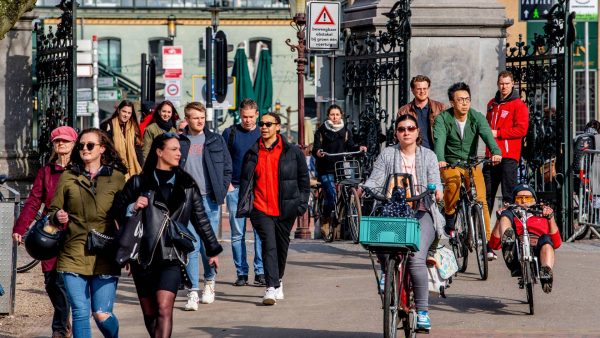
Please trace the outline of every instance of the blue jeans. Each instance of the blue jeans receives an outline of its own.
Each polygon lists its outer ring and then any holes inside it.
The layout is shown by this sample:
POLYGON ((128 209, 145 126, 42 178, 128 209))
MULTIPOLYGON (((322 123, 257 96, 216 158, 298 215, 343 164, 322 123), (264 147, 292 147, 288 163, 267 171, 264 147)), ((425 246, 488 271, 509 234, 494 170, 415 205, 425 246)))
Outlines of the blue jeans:
MULTIPOLYGON (((204 246, 200 238, 192 224, 188 223, 188 228, 194 235, 196 238, 195 248, 193 252, 189 253, 188 258, 189 260, 186 269, 188 275, 191 280, 192 290, 199 290, 199 254, 201 255, 204 271, 204 281, 214 281, 216 276, 216 272, 214 268, 209 265, 204 246)), ((220 206, 214 201, 207 196, 203 196, 203 204, 208 218, 212 228, 216 235, 218 230, 220 211, 220 206)))
MULTIPOLYGON (((229 214, 229 218, 231 231, 231 238, 232 254, 237 275, 238 276, 242 275, 247 276, 249 271, 249 267, 247 261, 247 255, 245 239, 246 231, 246 218, 237 218, 235 217, 237 210, 239 195, 239 187, 236 187, 233 191, 227 192, 226 201, 229 214)), ((261 241, 255 229, 254 232, 254 271, 255 275, 264 274, 262 255, 262 248, 261 241)))
POLYGON ((319 177, 322 187, 322 191, 326 192, 325 193, 325 199, 323 205, 323 216, 329 217, 335 206, 336 194, 335 183, 335 179, 333 174, 326 174, 319 177))
POLYGON ((107 275, 85 276, 74 273, 66 272, 61 272, 67 293, 67 297, 72 309, 72 330, 74 338, 91 338, 92 336, 90 323, 89 319, 90 313, 94 314, 94 319, 98 328, 105 338, 118 338, 119 324, 117 317, 112 313, 118 281, 118 277, 107 275), (110 316, 103 320, 96 319, 96 314, 106 314, 110 316))

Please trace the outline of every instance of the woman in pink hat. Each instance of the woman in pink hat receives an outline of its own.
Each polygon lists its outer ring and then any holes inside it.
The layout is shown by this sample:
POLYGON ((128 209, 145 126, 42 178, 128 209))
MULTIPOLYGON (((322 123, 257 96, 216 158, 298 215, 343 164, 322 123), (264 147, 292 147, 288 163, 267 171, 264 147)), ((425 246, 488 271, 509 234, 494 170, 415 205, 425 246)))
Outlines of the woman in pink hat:
MULTIPOLYGON (((39 169, 30 193, 18 218, 13 229, 13 239, 22 245, 22 237, 34 220, 37 213, 43 202, 44 206, 43 214, 46 214, 56 188, 60 176, 70 162, 71 153, 78 135, 74 129, 68 126, 61 126, 51 132, 50 139, 53 145, 53 151, 49 163, 39 169)), ((46 290, 54 308, 54 313, 52 324, 53 338, 64 337, 70 337, 71 333, 69 318, 70 309, 62 277, 56 270, 56 257, 42 262, 42 270, 44 274, 46 290)))

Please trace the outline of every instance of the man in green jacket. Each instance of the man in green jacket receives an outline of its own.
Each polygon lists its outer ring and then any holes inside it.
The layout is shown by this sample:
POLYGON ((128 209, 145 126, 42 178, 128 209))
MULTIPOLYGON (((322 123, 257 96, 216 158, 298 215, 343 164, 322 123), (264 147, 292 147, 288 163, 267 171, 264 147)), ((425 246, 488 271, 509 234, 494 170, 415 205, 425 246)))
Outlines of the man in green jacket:
MULTIPOLYGON (((441 170, 441 175, 445 185, 444 192, 444 202, 446 217, 446 232, 449 233, 454 227, 454 217, 456 205, 458 201, 461 181, 460 177, 461 173, 468 179, 468 172, 461 168, 452 168, 447 166, 458 161, 466 161, 477 155, 479 137, 481 137, 493 155, 491 161, 496 164, 502 160, 501 151, 498 147, 493 136, 489 125, 484 115, 471 108, 470 88, 467 84, 460 82, 452 85, 448 90, 448 94, 452 107, 442 112, 436 119, 434 123, 434 148, 441 170)), ((486 197, 486 190, 481 167, 475 167, 473 172, 478 201, 482 202, 487 239, 490 235, 490 219, 486 197)), ((494 259, 493 251, 489 250, 488 259, 494 259)))

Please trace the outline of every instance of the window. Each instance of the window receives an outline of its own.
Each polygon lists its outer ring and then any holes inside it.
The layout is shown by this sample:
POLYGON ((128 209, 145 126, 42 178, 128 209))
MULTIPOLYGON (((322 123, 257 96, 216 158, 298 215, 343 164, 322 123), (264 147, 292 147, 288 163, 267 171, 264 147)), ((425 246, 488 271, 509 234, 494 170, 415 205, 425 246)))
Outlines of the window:
POLYGON ((249 39, 249 57, 254 63, 258 62, 258 58, 260 50, 260 47, 257 47, 262 44, 266 44, 266 45, 272 57, 272 40, 269 38, 264 37, 260 37, 258 38, 253 38, 249 39))
POLYGON ((121 72, 121 41, 119 38, 111 37, 105 38, 100 38, 98 42, 98 56, 99 62, 111 69, 117 72, 121 72))
POLYGON ((167 38, 150 38, 149 41, 149 52, 148 50, 149 57, 149 62, 153 57, 156 58, 156 74, 159 75, 163 74, 164 72, 162 65, 162 46, 173 46, 173 41, 167 38))
POLYGON ((589 116, 586 116, 585 87, 585 71, 579 70, 575 70, 575 131, 584 131, 585 124, 597 116, 596 111, 596 70, 590 70, 589 75, 589 86, 588 91, 590 112, 589 116))
POLYGON ((201 38, 199 40, 199 61, 200 65, 205 65, 206 57, 206 47, 204 44, 204 40, 205 39, 201 38))

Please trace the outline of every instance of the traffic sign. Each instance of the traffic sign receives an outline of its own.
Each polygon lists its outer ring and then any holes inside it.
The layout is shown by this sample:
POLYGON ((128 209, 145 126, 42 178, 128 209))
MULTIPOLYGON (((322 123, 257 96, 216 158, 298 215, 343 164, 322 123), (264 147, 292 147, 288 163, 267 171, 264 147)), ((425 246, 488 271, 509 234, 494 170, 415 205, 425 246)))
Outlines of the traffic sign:
POLYGON ((121 100, 122 96, 121 90, 119 89, 111 89, 107 90, 99 90, 98 93, 98 100, 101 101, 112 101, 121 100))
POLYGON ((183 55, 181 46, 162 46, 163 65, 163 69, 183 69, 183 55))
POLYGON ((117 82, 116 77, 98 77, 98 87, 101 88, 112 88, 117 86, 117 82))
POLYGON ((165 85, 164 94, 165 100, 168 100, 172 102, 177 106, 179 106, 179 102, 181 101, 181 80, 177 79, 165 79, 165 85))
POLYGON ((576 12, 576 19, 578 22, 583 21, 598 21, 598 0, 570 0, 570 12, 576 12))
POLYGON ((552 7, 556 2, 556 0, 520 0, 520 21, 545 21, 552 7))
POLYGON ((309 12, 307 24, 308 40, 308 50, 323 50, 325 51, 338 50, 340 42, 340 3, 336 1, 312 1, 308 3, 308 10, 309 12))

